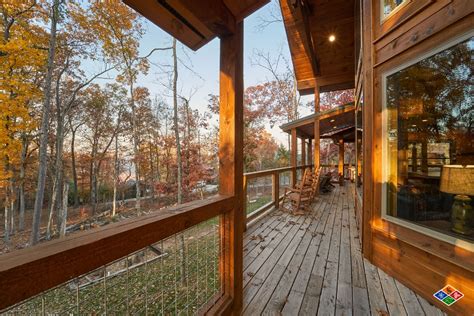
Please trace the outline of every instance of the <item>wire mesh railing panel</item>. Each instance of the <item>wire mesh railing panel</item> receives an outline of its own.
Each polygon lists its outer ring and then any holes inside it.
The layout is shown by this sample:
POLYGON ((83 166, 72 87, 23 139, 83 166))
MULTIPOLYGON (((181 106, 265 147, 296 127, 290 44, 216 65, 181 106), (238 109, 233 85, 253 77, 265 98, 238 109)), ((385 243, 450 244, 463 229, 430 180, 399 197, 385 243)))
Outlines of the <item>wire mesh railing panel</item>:
POLYGON ((262 177, 254 178, 248 180, 247 187, 247 202, 246 209, 248 215, 268 203, 272 201, 272 176, 266 176, 262 177))
POLYGON ((219 216, 209 220, 138 251, 79 277, 1 312, 2 315, 174 315, 194 315, 214 297, 221 293, 221 283, 219 271, 219 257, 222 252, 219 231, 219 216))

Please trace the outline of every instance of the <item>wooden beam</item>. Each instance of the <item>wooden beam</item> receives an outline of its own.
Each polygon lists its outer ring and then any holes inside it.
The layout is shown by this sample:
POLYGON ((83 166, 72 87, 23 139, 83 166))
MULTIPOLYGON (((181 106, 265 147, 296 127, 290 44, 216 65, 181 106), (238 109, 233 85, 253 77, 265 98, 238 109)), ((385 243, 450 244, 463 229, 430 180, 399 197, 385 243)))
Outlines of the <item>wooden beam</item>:
POLYGON ((180 19, 175 15, 156 1, 152 0, 124 0, 125 3, 153 23, 164 30, 169 34, 177 39, 185 45, 194 50, 198 49, 214 38, 214 37, 202 30, 199 30, 191 24, 180 19))
POLYGON ((364 99, 363 120, 363 150, 364 168, 362 171, 363 191, 362 220, 362 248, 364 257, 372 262, 372 238, 373 204, 374 191, 373 174, 373 140, 374 131, 373 124, 374 117, 373 106, 373 99, 374 95, 373 90, 374 73, 373 66, 373 50, 372 46, 374 22, 372 14, 373 10, 372 4, 373 0, 362 0, 362 6, 361 10, 362 14, 362 48, 363 54, 362 67, 363 67, 362 74, 364 99))
POLYGON ((239 22, 271 1, 269 0, 241 0, 237 1, 233 0, 222 0, 236 18, 236 22, 239 22))
MULTIPOLYGON (((316 115, 314 119, 314 153, 313 157, 314 161, 314 166, 315 170, 318 170, 320 165, 320 119, 319 115, 317 115, 316 115)), ((320 95, 319 88, 317 85, 314 90, 314 104, 315 108, 314 109, 316 114, 320 113, 320 95)))
POLYGON ((158 2, 187 21, 198 30, 201 32, 209 32, 214 35, 220 37, 227 36, 235 33, 235 19, 232 13, 224 4, 221 0, 158 0, 158 2))
POLYGON ((219 193, 234 196, 235 202, 233 210, 221 218, 221 239, 222 247, 220 271, 224 293, 232 298, 232 313, 238 316, 241 312, 243 301, 243 212, 243 134, 244 127, 243 115, 243 21, 237 24, 235 34, 221 38, 220 59, 220 121, 219 160, 219 193))
POLYGON ((314 76, 320 75, 320 68, 318 59, 316 54, 315 47, 313 39, 308 15, 310 10, 308 7, 308 2, 306 1, 297 0, 297 5, 295 9, 296 13, 295 16, 297 20, 301 19, 302 23, 303 37, 303 44, 308 52, 310 59, 312 69, 314 76))
MULTIPOLYGON (((296 130, 295 128, 291 130, 291 154, 290 163, 292 167, 296 167, 297 165, 297 137, 296 130)), ((297 181, 296 174, 296 169, 292 169, 292 176, 291 183, 293 188, 296 184, 296 179, 297 181)))

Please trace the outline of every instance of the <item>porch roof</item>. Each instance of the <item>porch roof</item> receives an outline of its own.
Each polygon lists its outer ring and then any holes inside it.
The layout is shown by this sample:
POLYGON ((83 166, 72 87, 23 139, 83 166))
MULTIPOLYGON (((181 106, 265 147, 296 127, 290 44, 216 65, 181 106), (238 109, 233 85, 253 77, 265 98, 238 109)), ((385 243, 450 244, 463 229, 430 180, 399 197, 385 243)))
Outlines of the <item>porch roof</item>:
POLYGON ((282 125, 281 128, 284 132, 291 133, 291 129, 296 129, 297 136, 304 138, 314 138, 314 122, 317 116, 319 117, 320 125, 320 138, 342 139, 346 142, 353 142, 355 138, 355 106, 353 102, 345 105, 339 106, 325 111, 321 111, 282 125))
POLYGON ((355 30, 354 0, 281 0, 280 4, 297 82, 297 88, 301 94, 313 94, 316 85, 321 92, 353 88, 355 83, 355 49, 354 33, 359 30, 355 30))
POLYGON ((185 45, 194 50, 198 49, 216 37, 224 37, 235 33, 236 22, 239 22, 269 2, 271 0, 238 0, 240 1, 229 0, 123 0, 126 4, 134 9, 155 24, 177 39, 185 45))

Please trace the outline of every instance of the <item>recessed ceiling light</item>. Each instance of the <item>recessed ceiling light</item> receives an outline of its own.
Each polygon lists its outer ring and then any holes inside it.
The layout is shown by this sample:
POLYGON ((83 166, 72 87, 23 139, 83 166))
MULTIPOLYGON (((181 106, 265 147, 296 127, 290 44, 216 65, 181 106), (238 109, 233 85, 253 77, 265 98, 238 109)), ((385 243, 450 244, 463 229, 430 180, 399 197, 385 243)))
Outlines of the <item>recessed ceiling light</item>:
POLYGON ((422 122, 427 122, 428 120, 427 119, 423 119, 422 122))
POLYGON ((335 129, 338 127, 336 126, 332 127, 335 129))
POLYGON ((413 123, 412 127, 416 127, 418 125, 414 124, 413 123))
POLYGON ((335 121, 333 118, 332 120, 330 120, 331 123, 335 121))
POLYGON ((335 35, 333 34, 332 33, 329 37, 329 41, 332 42, 334 42, 336 39, 335 35))

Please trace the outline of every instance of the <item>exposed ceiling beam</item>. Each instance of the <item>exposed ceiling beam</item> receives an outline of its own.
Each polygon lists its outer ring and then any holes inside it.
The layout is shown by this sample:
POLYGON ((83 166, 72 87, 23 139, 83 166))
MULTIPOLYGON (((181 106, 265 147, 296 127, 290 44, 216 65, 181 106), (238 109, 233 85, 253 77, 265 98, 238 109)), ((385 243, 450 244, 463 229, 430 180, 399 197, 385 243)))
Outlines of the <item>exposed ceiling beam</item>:
POLYGON ((297 25, 300 23, 299 27, 303 35, 302 37, 304 46, 307 51, 310 58, 311 65, 313 72, 314 76, 320 75, 320 70, 319 63, 316 52, 314 42, 312 36, 309 16, 312 10, 309 5, 307 1, 300 0, 296 0, 295 4, 291 6, 293 10, 295 18, 295 22, 297 25))
POLYGON ((237 0, 239 1, 233 0, 223 0, 224 3, 234 15, 237 22, 239 22, 265 5, 271 1, 269 0, 237 0))

